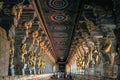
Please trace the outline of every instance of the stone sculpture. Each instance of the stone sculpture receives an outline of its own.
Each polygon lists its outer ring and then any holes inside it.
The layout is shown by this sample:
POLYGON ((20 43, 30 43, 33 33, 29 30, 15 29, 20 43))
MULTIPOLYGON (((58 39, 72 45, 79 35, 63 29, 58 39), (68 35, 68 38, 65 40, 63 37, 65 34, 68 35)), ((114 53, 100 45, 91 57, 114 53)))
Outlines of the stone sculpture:
POLYGON ((32 50, 29 56, 29 68, 30 74, 32 74, 32 70, 34 70, 34 74, 36 74, 36 69, 35 69, 37 57, 36 59, 36 52, 35 54, 32 50))
POLYGON ((27 54, 26 45, 26 43, 24 43, 23 45, 22 43, 21 54, 21 62, 24 63, 25 63, 26 59, 25 61, 25 54, 27 54))
POLYGON ((19 20, 23 10, 23 6, 19 4, 14 6, 13 6, 12 10, 12 14, 18 19, 16 20, 19 20))

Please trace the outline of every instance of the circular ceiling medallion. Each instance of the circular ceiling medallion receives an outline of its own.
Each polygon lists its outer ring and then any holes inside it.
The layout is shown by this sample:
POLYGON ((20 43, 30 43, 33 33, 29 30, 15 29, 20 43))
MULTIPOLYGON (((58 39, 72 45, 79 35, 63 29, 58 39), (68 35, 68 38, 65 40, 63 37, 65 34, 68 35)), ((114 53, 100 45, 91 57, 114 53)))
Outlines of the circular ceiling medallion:
POLYGON ((66 0, 49 0, 48 5, 52 8, 58 10, 60 10, 66 8, 68 5, 68 1, 66 0))
POLYGON ((51 16, 51 20, 55 22, 63 22, 67 20, 68 20, 68 16, 67 16, 63 14, 55 14, 51 16))

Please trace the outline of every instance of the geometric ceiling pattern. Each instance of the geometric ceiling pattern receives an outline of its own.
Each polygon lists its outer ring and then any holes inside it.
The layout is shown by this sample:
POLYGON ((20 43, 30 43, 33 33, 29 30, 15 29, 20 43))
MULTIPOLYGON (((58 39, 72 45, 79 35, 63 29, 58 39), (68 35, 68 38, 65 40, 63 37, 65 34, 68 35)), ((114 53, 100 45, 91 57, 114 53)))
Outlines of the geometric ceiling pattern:
POLYGON ((50 38, 50 40, 53 46, 54 53, 56 54, 58 62, 59 61, 64 61, 66 60, 68 55, 69 55, 69 47, 71 42, 73 31, 75 25, 75 21, 77 16, 78 11, 78 7, 81 0, 35 0, 36 2, 36 4, 38 8, 39 14, 41 14, 42 22, 48 33, 50 38))

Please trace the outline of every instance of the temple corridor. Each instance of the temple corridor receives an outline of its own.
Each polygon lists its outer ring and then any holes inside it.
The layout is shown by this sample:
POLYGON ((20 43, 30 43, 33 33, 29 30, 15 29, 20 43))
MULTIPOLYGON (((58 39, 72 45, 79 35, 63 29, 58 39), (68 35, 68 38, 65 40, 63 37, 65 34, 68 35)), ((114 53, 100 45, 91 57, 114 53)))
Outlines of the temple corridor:
POLYGON ((120 80, 120 0, 0 0, 0 80, 120 80))

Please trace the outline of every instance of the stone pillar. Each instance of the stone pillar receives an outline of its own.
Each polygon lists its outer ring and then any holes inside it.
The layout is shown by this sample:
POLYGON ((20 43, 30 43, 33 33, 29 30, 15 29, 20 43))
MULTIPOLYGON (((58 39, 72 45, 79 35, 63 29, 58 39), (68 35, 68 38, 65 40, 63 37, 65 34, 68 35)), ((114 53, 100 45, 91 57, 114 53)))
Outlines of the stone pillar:
POLYGON ((8 40, 7 39, 6 31, 1 27, 0 28, 0 76, 8 76, 8 72, 9 70, 8 71, 9 65, 9 56, 10 48, 10 44, 8 40))

